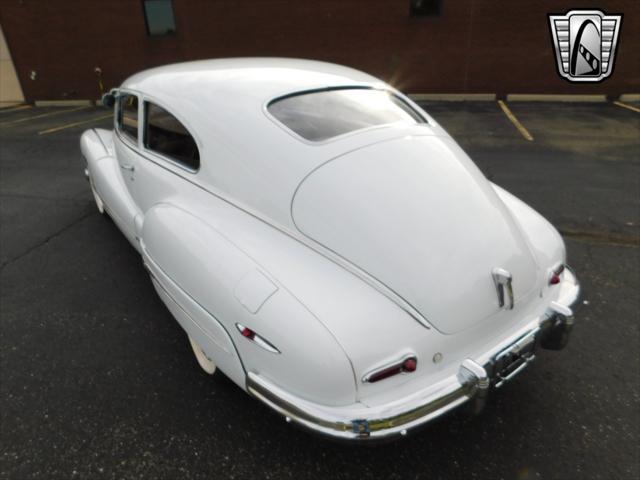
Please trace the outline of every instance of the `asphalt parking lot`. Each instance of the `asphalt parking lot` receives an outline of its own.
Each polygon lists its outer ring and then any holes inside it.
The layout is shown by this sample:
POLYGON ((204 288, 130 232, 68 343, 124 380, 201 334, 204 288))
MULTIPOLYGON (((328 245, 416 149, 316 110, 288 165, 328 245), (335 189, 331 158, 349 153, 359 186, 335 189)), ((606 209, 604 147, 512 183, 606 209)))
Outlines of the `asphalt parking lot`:
POLYGON ((108 111, 93 107, 0 109, 0 429, 0 479, 61 478, 251 478, 536 479, 640 479, 640 112, 611 103, 511 103, 507 106, 534 140, 527 140, 496 102, 432 102, 423 105, 449 131, 491 180, 511 191, 549 218, 565 236, 570 261, 585 287, 589 304, 580 312, 570 345, 562 352, 543 352, 523 376, 492 396, 487 408, 475 418, 457 412, 398 442, 367 447, 331 443, 293 428, 223 377, 211 378, 199 370, 186 337, 154 292, 138 256, 112 223, 97 213, 85 177, 77 139, 84 128, 110 126, 108 111))

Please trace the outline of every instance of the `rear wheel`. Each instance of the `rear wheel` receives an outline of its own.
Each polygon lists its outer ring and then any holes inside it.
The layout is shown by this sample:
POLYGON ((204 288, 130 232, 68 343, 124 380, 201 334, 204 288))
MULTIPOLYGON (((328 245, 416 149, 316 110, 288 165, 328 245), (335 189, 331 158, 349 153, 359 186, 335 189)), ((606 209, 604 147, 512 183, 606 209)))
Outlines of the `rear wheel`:
POLYGON ((204 352, 202 349, 193 338, 189 336, 189 340, 192 348, 194 352, 196 358, 201 368, 207 373, 211 375, 215 373, 216 369, 216 365, 212 361, 204 352))

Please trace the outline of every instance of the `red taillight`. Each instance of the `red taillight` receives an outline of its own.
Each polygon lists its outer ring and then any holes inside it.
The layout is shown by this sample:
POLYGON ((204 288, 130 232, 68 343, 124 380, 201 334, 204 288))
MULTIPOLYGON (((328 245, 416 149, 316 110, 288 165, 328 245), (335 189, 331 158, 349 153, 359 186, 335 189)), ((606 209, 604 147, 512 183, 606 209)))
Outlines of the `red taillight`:
POLYGON ((416 370, 417 366, 417 359, 413 357, 406 359, 403 363, 403 370, 407 372, 412 372, 416 370))
POLYGON ((386 368, 375 373, 368 377, 367 381, 371 383, 379 381, 389 377, 393 376, 402 372, 402 365, 396 365, 391 367, 386 368))
POLYGON ((414 357, 409 357, 399 363, 385 367, 368 375, 363 378, 363 381, 373 383, 401 373, 409 373, 414 372, 417 368, 417 359, 414 357))
POLYGON ((270 352, 279 354, 280 352, 276 347, 264 338, 262 337, 253 330, 238 323, 236 323, 236 327, 243 337, 253 342, 262 348, 270 352))
POLYGON ((561 281, 561 275, 564 270, 564 265, 561 265, 553 271, 550 278, 549 283, 551 285, 555 285, 560 283, 561 281))
POLYGON ((244 327, 241 332, 241 334, 245 337, 253 340, 255 337, 255 332, 247 327, 244 327))

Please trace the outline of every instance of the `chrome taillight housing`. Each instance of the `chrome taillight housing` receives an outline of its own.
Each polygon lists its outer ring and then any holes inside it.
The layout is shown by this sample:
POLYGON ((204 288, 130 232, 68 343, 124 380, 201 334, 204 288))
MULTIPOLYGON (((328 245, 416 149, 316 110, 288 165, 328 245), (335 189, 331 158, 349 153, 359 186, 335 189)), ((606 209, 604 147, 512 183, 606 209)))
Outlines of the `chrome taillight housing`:
POLYGON ((363 377, 362 381, 366 383, 374 383, 392 376, 404 373, 413 373, 417 368, 418 361, 416 355, 410 355, 404 357, 398 361, 375 369, 368 373, 363 377))
POLYGON ((556 285, 560 283, 561 281, 561 275, 563 272, 565 268, 565 264, 560 264, 560 265, 553 269, 550 274, 549 279, 549 285, 556 285))
POLYGON ((272 353, 281 353, 276 347, 264 338, 256 333, 255 331, 250 328, 236 322, 236 327, 243 337, 253 342, 262 348, 272 353))

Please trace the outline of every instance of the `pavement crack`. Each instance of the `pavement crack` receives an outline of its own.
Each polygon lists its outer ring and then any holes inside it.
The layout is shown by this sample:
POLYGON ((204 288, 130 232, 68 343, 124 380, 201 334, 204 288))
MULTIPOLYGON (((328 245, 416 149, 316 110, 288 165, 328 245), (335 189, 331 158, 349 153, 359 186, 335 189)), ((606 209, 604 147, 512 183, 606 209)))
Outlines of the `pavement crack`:
POLYGON ((48 236, 37 244, 31 247, 24 252, 17 256, 8 260, 0 265, 0 273, 8 266, 31 253, 67 231, 87 218, 92 215, 94 215, 94 211, 89 211, 70 223, 65 226, 59 230, 48 236))

